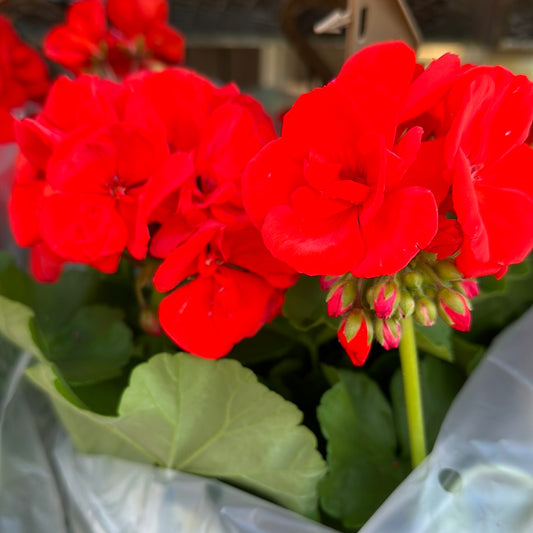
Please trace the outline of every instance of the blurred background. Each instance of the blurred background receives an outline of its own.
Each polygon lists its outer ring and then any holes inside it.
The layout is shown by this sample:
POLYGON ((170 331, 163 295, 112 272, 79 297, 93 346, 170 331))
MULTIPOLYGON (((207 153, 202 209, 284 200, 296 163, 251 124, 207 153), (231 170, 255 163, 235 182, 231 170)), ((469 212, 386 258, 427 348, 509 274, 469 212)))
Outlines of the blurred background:
MULTIPOLYGON (((523 73, 533 79, 533 0, 170 0, 170 22, 186 35, 187 43, 187 65, 220 82, 235 81, 241 88, 258 96, 270 111, 281 110, 303 92, 326 82, 336 74, 346 56, 367 44, 390 39, 403 39, 416 48, 419 60, 425 63, 447 51, 456 52, 466 62, 504 65, 515 73, 523 73)), ((7 14, 25 39, 37 46, 48 29, 63 19, 68 0, 0 0, 0 13, 7 14)))

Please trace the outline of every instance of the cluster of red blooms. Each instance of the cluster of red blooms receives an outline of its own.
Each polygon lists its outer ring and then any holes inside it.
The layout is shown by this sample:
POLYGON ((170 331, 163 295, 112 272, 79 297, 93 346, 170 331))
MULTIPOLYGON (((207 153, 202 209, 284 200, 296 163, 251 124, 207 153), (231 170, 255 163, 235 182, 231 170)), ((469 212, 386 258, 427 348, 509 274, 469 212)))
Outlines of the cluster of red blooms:
POLYGON ((171 69, 158 73, 143 72, 119 84, 84 74, 73 81, 60 77, 53 86, 42 112, 34 119, 25 119, 15 126, 21 154, 10 203, 10 216, 13 233, 20 246, 32 246, 31 267, 35 278, 49 282, 57 278, 64 262, 81 262, 110 273, 115 271, 123 254, 141 262, 148 257, 159 260, 153 283, 159 292, 170 292, 158 307, 161 326, 178 345, 189 352, 213 359, 226 354, 236 342, 257 332, 262 325, 280 312, 285 289, 295 281, 294 269, 273 258, 264 245, 259 231, 250 222, 241 201, 241 176, 250 158, 275 136, 271 122, 257 102, 239 92, 233 85, 219 89, 192 71, 171 69))
POLYGON ((20 110, 20 115, 24 112, 23 108, 30 102, 40 102, 45 96, 49 87, 49 83, 46 66, 38 53, 23 43, 15 32, 10 22, 4 17, 0 16, 0 143, 10 142, 14 140, 13 125, 13 114, 20 110))
POLYGON ((71 6, 67 14, 66 22, 52 29, 45 39, 44 50, 47 57, 77 74, 84 71, 99 72, 103 75, 120 77, 143 68, 153 68, 159 64, 176 64, 182 62, 184 55, 184 40, 181 34, 168 25, 168 6, 166 0, 107 0, 104 7, 104 0, 80 0, 71 6))
MULTIPOLYGON (((322 276, 330 315, 343 317, 338 336, 355 365, 364 363, 374 337, 386 348, 399 345, 402 319, 412 316, 423 325, 433 325, 438 314, 456 329, 469 329, 469 300, 478 290, 471 277, 492 274, 503 276, 509 265, 523 260, 533 246, 533 182, 523 169, 533 167, 533 150, 525 143, 533 117, 533 85, 523 76, 515 76, 501 67, 462 66, 457 57, 447 54, 424 69, 416 63, 413 51, 402 43, 387 43, 367 48, 349 59, 334 82, 301 97, 285 117, 281 138, 276 138, 271 122, 257 102, 239 92, 234 85, 219 88, 193 72, 178 67, 151 73, 163 62, 177 63, 183 56, 183 37, 167 25, 168 9, 165 0, 106 0, 79 0, 69 10, 66 23, 52 30, 45 40, 45 53, 77 74, 85 70, 123 79, 121 83, 84 74, 72 80, 62 77, 55 82, 39 115, 15 123, 15 135, 21 151, 9 207, 13 233, 19 245, 31 247, 31 271, 40 281, 55 281, 65 262, 83 263, 112 274, 124 256, 153 274, 153 287, 165 294, 158 308, 161 327, 182 349, 207 358, 223 357, 240 340, 253 334, 280 312, 285 291, 301 273, 322 276)), ((42 62, 10 33, 0 32, 16 52, 11 59, 0 58, 2 67, 12 69, 0 79, 0 105, 9 109, 41 94, 46 83, 42 62)))
POLYGON ((457 57, 448 53, 424 69, 416 63, 413 51, 399 42, 370 46, 349 59, 334 82, 301 97, 285 117, 282 136, 263 149, 248 166, 243 183, 244 204, 272 254, 304 274, 325 276, 324 285, 330 288, 330 313, 344 316, 338 337, 356 365, 365 362, 373 335, 387 348, 399 345, 400 319, 416 312, 410 302, 420 304, 415 318, 427 325, 433 324, 437 311, 454 327, 467 330, 470 318, 468 298, 476 292, 475 285, 461 278, 493 274, 501 278, 510 264, 521 262, 533 247, 533 181, 524 169, 533 169, 533 150, 525 143, 533 118, 533 84, 524 76, 515 76, 503 68, 461 65, 457 57), (436 271, 430 264, 451 258, 455 279, 433 276, 429 293, 422 291, 422 277, 400 307, 404 275, 416 271, 419 251, 426 251, 426 278, 436 271), (361 283, 354 289, 349 278, 358 278, 361 283), (382 278, 369 286, 361 282, 368 279, 382 278))

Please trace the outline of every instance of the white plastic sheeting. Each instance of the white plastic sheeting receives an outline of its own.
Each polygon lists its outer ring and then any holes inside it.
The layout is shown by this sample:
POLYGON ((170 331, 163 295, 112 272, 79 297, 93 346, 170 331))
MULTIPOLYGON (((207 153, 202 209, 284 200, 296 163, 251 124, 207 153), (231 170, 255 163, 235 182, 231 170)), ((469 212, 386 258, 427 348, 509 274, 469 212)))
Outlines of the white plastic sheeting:
POLYGON ((470 378, 455 400, 446 417, 431 455, 398 488, 364 527, 362 533, 533 533, 533 308, 504 332, 492 344, 484 360, 470 378))
MULTIPOLYGON (((0 411, 0 532, 5 533, 270 533, 326 533, 332 530, 217 481, 113 458, 78 454, 73 449, 39 394, 18 382, 30 358, 22 355, 1 384, 3 400, 0 411)), ((533 526, 533 309, 497 338, 486 357, 458 396, 446 418, 431 456, 405 480, 364 527, 361 533, 530 533, 533 526)))

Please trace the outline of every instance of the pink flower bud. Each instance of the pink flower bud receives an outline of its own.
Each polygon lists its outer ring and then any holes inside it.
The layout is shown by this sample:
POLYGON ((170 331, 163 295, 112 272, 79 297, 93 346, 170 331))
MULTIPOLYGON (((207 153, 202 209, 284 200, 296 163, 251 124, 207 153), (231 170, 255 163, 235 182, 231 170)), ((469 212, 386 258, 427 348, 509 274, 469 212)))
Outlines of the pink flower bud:
POLYGON ((401 337, 401 328, 400 323, 398 320, 387 318, 389 319, 376 320, 374 324, 374 329, 376 340, 387 350, 398 347, 401 337))
POLYGON ((448 325, 460 331, 468 331, 470 326, 471 318, 470 308, 468 300, 461 293, 445 288, 438 291, 438 310, 441 317, 448 325))
POLYGON ((329 316, 336 317, 346 313, 352 307, 357 296, 357 283, 352 279, 347 281, 341 282, 333 286, 330 290, 326 298, 329 316))
POLYGON ((322 275, 319 280, 321 289, 325 291, 329 291, 336 283, 340 281, 341 277, 342 276, 338 276, 322 275))
POLYGON ((354 365, 359 366, 364 364, 369 354, 373 338, 373 329, 371 320, 365 311, 361 309, 353 309, 340 325, 338 332, 338 339, 350 358, 354 365))
POLYGON ((463 295, 468 298, 473 298, 479 294, 479 288, 477 284, 476 280, 470 279, 466 279, 454 283, 454 288, 463 295))
POLYGON ((373 289, 373 297, 372 306, 378 318, 389 318, 396 310, 400 301, 400 293, 396 282, 389 280, 376 285, 373 289))
POLYGON ((415 302, 414 318, 418 323, 424 326, 431 326, 435 324, 437 317, 437 310, 436 306, 433 301, 426 297, 421 297, 415 302))

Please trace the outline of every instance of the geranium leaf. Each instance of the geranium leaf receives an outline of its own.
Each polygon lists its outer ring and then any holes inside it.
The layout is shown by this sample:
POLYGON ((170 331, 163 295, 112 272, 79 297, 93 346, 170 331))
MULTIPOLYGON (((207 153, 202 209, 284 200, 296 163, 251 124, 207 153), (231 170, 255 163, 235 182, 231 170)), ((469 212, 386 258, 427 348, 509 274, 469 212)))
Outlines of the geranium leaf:
POLYGON ((328 319, 327 318, 326 292, 320 289, 319 278, 302 275, 295 284, 287 291, 283 308, 283 314, 295 328, 302 330, 307 330, 328 319))
POLYGON ((103 381, 119 375, 122 368, 130 358, 133 352, 132 333, 122 320, 121 313, 117 310, 102 306, 86 306, 78 310, 65 325, 54 334, 50 335, 42 335, 42 343, 45 347, 45 355, 48 360, 56 364, 64 378, 71 383, 82 383, 103 381))
POLYGON ((533 303, 533 270, 531 266, 533 262, 533 255, 519 265, 512 265, 507 275, 498 281, 485 278, 481 278, 481 294, 473 300, 472 322, 470 332, 462 334, 470 341, 487 345, 494 336, 511 322, 523 314, 533 303), (485 289, 486 284, 491 284, 491 291, 487 293, 485 289), (499 290, 494 289, 499 284, 499 290))
POLYGON ((160 354, 133 369, 129 385, 122 396, 117 417, 98 415, 76 406, 57 390, 55 375, 45 364, 28 370, 29 377, 50 395, 77 448, 83 452, 108 454, 226 480, 267 497, 290 508, 305 514, 313 513, 316 503, 316 487, 325 470, 324 461, 316 449, 316 439, 310 430, 300 425, 302 414, 296 407, 259 383, 255 375, 235 360, 209 361, 181 353, 176 355, 160 354))
POLYGON ((320 504, 328 514, 342 522, 346 528, 358 528, 365 522, 406 475, 408 471, 407 462, 397 459, 396 452, 397 444, 391 407, 376 383, 362 373, 339 370, 340 381, 324 394, 318 410, 318 417, 322 431, 328 442, 327 451, 328 473, 319 486, 320 504))
POLYGON ((13 301, 0 295, 0 333, 8 340, 21 349, 27 351, 41 359, 45 358, 34 340, 31 329, 31 324, 34 317, 34 312, 27 306, 19 302, 13 301))
POLYGON ((452 328, 439 318, 433 326, 428 327, 415 324, 415 332, 417 345, 420 350, 449 362, 454 361, 454 354, 452 348, 451 340, 452 328))
MULTIPOLYGON (((444 418, 453 400, 465 382, 465 375, 455 366, 435 358, 427 357, 420 361, 420 375, 424 418, 428 451, 432 449, 444 418)), ((391 398, 400 446, 404 457, 409 457, 410 452, 402 375, 399 369, 394 375, 391 381, 391 398)))

